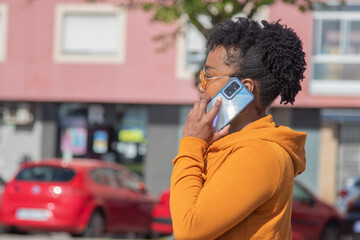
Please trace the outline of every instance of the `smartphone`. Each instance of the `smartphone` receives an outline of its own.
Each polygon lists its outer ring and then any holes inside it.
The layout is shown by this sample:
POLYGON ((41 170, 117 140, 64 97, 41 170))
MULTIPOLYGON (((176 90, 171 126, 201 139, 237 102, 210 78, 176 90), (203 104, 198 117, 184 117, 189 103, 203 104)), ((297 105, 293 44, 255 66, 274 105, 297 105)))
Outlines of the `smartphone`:
POLYGON ((227 125, 242 111, 243 111, 254 98, 254 96, 242 82, 237 78, 233 77, 226 85, 222 87, 216 95, 211 99, 207 105, 206 113, 208 113, 212 108, 215 104, 218 98, 222 98, 222 103, 217 115, 214 120, 213 125, 216 131, 219 131, 227 125))

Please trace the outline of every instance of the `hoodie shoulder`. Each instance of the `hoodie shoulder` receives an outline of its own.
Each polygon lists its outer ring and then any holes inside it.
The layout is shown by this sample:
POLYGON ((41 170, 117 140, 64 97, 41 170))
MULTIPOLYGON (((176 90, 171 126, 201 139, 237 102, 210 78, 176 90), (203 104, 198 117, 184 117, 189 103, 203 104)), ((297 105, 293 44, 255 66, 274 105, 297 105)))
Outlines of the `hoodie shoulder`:
POLYGON ((271 115, 269 115, 250 124, 240 131, 229 135, 221 139, 214 144, 213 148, 218 151, 223 149, 230 148, 234 151, 243 147, 251 147, 256 152, 260 154, 263 152, 264 144, 261 143, 275 143, 272 147, 280 146, 290 157, 294 166, 294 172, 295 176, 299 174, 305 170, 306 161, 305 154, 305 143, 307 134, 304 132, 298 132, 288 127, 275 125, 271 115))

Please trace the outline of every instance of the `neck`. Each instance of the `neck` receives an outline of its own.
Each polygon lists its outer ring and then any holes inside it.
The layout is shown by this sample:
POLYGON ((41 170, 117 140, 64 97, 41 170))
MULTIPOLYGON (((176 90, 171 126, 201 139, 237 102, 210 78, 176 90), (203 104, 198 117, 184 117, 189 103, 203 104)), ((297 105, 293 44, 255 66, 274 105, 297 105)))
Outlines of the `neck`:
POLYGON ((244 110, 244 112, 239 114, 231 123, 229 134, 240 131, 241 130, 248 125, 253 122, 257 120, 266 116, 266 115, 265 111, 259 111, 255 108, 249 107, 249 108, 244 110))

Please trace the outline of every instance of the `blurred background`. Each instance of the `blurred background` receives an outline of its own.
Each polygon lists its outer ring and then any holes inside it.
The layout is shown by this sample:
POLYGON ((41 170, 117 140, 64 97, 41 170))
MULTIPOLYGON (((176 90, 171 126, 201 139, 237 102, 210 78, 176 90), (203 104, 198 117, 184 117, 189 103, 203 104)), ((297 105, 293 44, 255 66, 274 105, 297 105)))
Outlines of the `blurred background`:
POLYGON ((320 199, 333 207, 349 193, 343 187, 360 172, 360 1, 342 2, 332 1, 324 4, 307 1, 247 1, 243 3, 238 1, 164 1, 78 0, 0 0, 0 175, 6 183, 13 178, 22 164, 29 162, 37 163, 49 158, 60 158, 70 161, 74 158, 93 158, 106 162, 118 163, 131 170, 146 187, 147 191, 158 197, 169 187, 173 159, 176 155, 183 125, 190 109, 199 96, 195 87, 198 81, 196 77, 204 62, 206 55, 206 37, 215 24, 227 18, 242 16, 281 22, 294 29, 302 40, 307 62, 306 78, 293 106, 282 106, 277 99, 269 111, 277 123, 308 133, 306 146, 307 170, 296 179, 320 199))

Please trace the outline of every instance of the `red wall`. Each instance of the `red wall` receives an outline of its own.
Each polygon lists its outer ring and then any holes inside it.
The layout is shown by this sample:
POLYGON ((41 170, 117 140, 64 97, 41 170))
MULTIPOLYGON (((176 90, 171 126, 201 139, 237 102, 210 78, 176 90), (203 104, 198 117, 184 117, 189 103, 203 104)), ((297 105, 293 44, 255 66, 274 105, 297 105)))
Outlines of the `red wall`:
POLYGON ((107 65, 91 64, 73 64, 53 63, 53 54, 54 20, 55 6, 57 2, 85 2, 83 1, 34 0, 7 0, 9 8, 9 21, 7 59, 4 63, 0 63, 0 100, 59 101, 82 101, 136 103, 191 103, 198 98, 192 79, 180 80, 175 78, 175 47, 164 53, 156 53, 155 50, 158 45, 151 39, 155 34, 169 30, 167 26, 149 23, 149 16, 140 11, 129 12, 127 21, 126 58, 125 63, 120 65, 112 64, 107 65))

